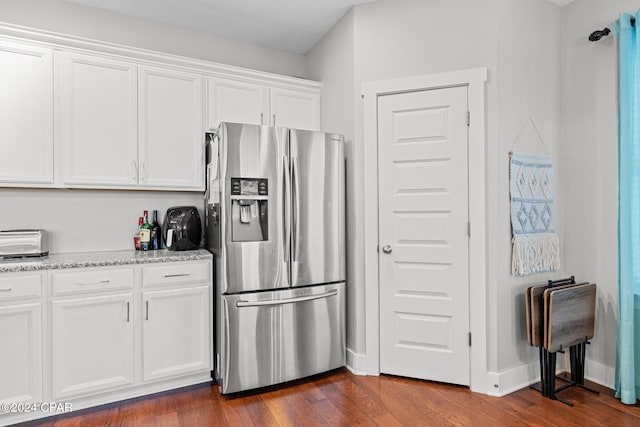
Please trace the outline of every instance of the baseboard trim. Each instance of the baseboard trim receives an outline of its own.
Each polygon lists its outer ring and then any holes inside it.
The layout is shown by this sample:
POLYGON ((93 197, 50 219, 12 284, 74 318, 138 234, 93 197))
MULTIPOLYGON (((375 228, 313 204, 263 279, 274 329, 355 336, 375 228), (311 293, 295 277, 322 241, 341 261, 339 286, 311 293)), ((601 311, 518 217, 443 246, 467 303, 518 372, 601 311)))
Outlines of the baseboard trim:
POLYGON ((347 347, 346 356, 346 367, 355 375, 367 376, 367 373, 365 367, 366 355, 355 352, 347 347))
POLYGON ((585 363, 585 379, 611 389, 615 389, 615 368, 603 364, 586 358, 585 363))
MULTIPOLYGON (((526 387, 534 383, 539 381, 540 372, 539 363, 538 361, 518 366, 502 372, 488 372, 489 382, 486 394, 497 397, 501 397, 526 387)), ((559 372, 563 371, 560 368, 559 372)))

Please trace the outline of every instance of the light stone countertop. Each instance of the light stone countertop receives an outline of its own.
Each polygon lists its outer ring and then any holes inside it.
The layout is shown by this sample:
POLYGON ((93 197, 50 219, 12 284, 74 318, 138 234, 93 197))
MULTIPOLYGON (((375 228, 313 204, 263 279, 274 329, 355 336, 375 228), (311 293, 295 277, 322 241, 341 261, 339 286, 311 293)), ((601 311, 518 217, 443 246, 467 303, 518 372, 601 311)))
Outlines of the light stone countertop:
POLYGON ((140 251, 130 250, 73 253, 55 254, 43 257, 8 259, 0 259, 0 272, 18 272, 57 269, 82 268, 86 267, 109 266, 186 261, 212 259, 212 254, 203 249, 184 251, 171 251, 165 249, 161 250, 140 251))

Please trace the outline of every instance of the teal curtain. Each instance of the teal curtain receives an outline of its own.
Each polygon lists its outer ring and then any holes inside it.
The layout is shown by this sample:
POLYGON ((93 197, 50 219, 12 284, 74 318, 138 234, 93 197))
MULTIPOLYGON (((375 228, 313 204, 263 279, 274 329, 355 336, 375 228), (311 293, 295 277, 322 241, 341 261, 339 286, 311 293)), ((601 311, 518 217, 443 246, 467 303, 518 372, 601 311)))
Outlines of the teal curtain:
POLYGON ((613 31, 618 38, 619 60, 619 186, 618 232, 619 254, 617 364, 616 371, 616 395, 624 404, 635 404, 640 394, 640 115, 640 32, 635 29, 640 23, 640 11, 634 14, 623 14, 613 26, 613 31), (636 27, 630 22, 635 17, 636 27))

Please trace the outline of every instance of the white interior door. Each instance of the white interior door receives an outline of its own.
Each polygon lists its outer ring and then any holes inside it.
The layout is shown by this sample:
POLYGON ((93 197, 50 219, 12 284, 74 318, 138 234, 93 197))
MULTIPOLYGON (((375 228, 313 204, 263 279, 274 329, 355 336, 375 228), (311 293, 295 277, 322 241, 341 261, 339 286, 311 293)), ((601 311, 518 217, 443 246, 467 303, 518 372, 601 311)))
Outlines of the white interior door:
POLYGON ((469 386, 469 312, 468 233, 467 86, 386 95, 378 98, 379 202, 380 334, 380 372, 469 386))

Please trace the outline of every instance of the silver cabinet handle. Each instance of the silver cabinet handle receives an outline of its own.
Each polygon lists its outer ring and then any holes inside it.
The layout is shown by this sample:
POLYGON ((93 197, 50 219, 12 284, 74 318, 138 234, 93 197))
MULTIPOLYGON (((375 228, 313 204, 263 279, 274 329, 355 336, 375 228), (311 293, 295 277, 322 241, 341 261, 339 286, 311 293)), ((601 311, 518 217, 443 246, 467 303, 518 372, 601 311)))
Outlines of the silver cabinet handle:
POLYGON ((147 301, 149 300, 145 301, 146 309, 146 319, 148 322, 149 318, 149 301, 147 301))
POLYGON ((277 300, 253 301, 248 301, 240 300, 236 302, 236 307, 270 306, 288 304, 301 302, 325 298, 337 295, 338 291, 336 290, 332 290, 322 294, 291 298, 287 299, 277 300))
POLYGON ((282 193, 283 201, 283 243, 283 248, 285 261, 290 259, 291 243, 291 232, 290 225, 291 221, 290 214, 291 207, 288 195, 291 191, 291 184, 289 178, 289 157, 284 155, 283 162, 283 195, 282 193))
POLYGON ((274 126, 275 128, 276 124, 276 115, 275 113, 271 116, 273 117, 273 121, 272 126, 274 126))
POLYGON ((128 300, 126 303, 127 314, 126 319, 127 322, 130 322, 130 303, 128 300))
POLYGON ((136 161, 132 161, 133 171, 132 181, 135 182, 137 181, 138 170, 136 161))
POLYGON ((140 176, 140 180, 144 182, 145 181, 146 171, 145 163, 143 162, 141 162, 140 165, 141 171, 140 176))
POLYGON ((392 247, 389 245, 385 245, 384 247, 383 245, 382 251, 386 254, 390 254, 392 251, 392 247))
POLYGON ((182 273, 178 274, 165 274, 164 276, 165 278, 182 277, 190 276, 190 274, 188 273, 182 273))
POLYGON ((101 284, 105 284, 110 283, 110 279, 104 279, 104 280, 89 282, 78 282, 77 285, 81 286, 94 285, 101 284))
POLYGON ((1 290, 0 288, 0 292, 9 292, 13 289, 11 288, 2 288, 1 290))
POLYGON ((292 261, 297 261, 299 252, 298 237, 298 224, 300 213, 298 194, 298 176, 297 157, 292 157, 291 181, 292 207, 292 223, 292 250, 293 252, 292 261))
POLYGON ((264 116, 263 118, 264 114, 265 113, 260 113, 260 120, 259 124, 262 125, 264 124, 264 120, 263 122, 264 116))

